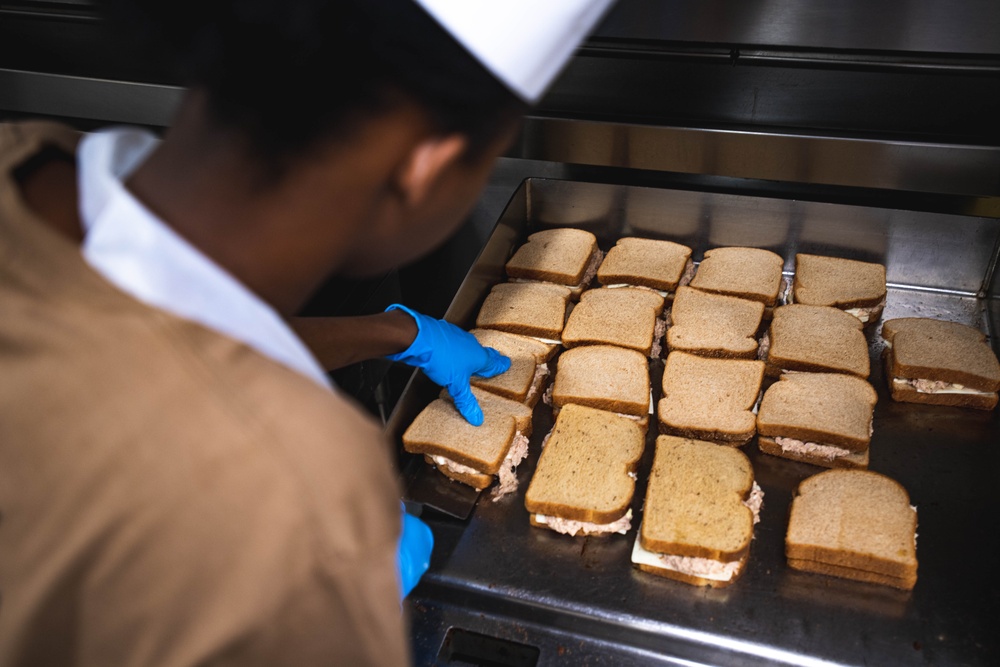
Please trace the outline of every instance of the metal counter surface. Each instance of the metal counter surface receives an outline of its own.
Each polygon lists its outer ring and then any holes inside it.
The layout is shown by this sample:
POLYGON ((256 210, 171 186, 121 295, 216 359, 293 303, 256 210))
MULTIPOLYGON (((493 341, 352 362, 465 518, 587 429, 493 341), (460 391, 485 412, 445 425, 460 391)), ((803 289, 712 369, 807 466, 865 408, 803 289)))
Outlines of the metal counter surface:
MULTIPOLYGON (((790 501, 798 482, 825 469, 761 454, 754 440, 745 448, 766 497, 745 574, 736 584, 722 590, 695 587, 636 571, 630 561, 657 434, 653 418, 632 504, 633 527, 626 536, 574 538, 531 527, 522 501, 552 416, 544 403, 537 406, 529 457, 518 469, 519 492, 493 503, 489 489, 480 495, 466 521, 427 508, 423 516, 435 532, 436 544, 430 570, 409 600, 416 664, 803 665, 999 665, 1000 581, 988 574, 1000 548, 1000 516, 994 491, 1000 462, 1000 424, 996 413, 891 402, 879 358, 882 348, 877 325, 867 332, 872 360, 871 382, 879 392, 869 468, 900 481, 918 509, 918 583, 912 592, 793 571, 784 562, 784 538, 790 501), (468 632, 480 640, 469 649, 468 632)), ((467 328, 490 286, 501 279, 504 260, 532 228, 570 224, 594 230, 605 248, 619 236, 632 233, 684 241, 695 249, 695 260, 709 247, 742 242, 782 252, 789 272, 796 251, 819 252, 886 263, 890 285, 884 319, 903 316, 942 317, 989 329, 989 298, 986 293, 996 261, 1000 230, 998 220, 741 196, 531 179, 517 190, 453 300, 447 318, 467 328)), ((414 457, 407 468, 411 499, 443 494, 453 509, 476 500, 476 492, 445 479, 414 457)), ((387 429, 396 436, 437 391, 419 374, 404 394, 387 429)), ((654 398, 658 400, 662 361, 651 361, 654 398)))

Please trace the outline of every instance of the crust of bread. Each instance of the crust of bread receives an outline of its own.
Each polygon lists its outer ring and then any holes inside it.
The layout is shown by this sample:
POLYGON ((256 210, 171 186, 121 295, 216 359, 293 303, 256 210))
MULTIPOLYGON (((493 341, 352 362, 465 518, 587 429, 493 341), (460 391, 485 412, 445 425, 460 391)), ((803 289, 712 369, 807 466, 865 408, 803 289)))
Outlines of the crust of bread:
POLYGON ((633 566, 642 571, 647 573, 682 582, 687 584, 699 586, 706 586, 714 588, 723 588, 733 584, 741 578, 746 569, 746 564, 748 560, 749 551, 747 551, 740 560, 741 565, 736 571, 731 579, 727 581, 708 579, 692 575, 681 573, 674 570, 641 564, 633 563, 633 566))
POLYGON ((829 468, 867 469, 869 464, 869 449, 832 459, 827 459, 802 453, 786 452, 771 438, 760 435, 758 439, 759 450, 770 455, 819 466, 829 468))
POLYGON ((445 466, 438 466, 431 455, 424 454, 424 459, 427 463, 437 468, 439 472, 454 481, 462 483, 472 487, 478 490, 484 489, 491 485, 495 478, 494 474, 459 473, 445 466))
POLYGON ((916 584, 917 578, 916 573, 903 577, 897 577, 846 567, 802 559, 787 558, 789 567, 801 571, 825 575, 888 586, 902 590, 912 590, 916 584))

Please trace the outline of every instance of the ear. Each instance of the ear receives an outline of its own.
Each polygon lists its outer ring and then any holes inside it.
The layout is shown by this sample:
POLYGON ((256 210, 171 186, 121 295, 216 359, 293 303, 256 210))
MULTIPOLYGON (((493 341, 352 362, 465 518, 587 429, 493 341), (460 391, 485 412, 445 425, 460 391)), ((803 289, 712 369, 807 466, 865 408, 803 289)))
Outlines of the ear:
POLYGON ((406 206, 417 206, 427 197, 444 173, 462 157, 468 146, 468 140, 463 134, 450 134, 443 136, 432 136, 421 141, 409 152, 397 171, 396 188, 406 206))

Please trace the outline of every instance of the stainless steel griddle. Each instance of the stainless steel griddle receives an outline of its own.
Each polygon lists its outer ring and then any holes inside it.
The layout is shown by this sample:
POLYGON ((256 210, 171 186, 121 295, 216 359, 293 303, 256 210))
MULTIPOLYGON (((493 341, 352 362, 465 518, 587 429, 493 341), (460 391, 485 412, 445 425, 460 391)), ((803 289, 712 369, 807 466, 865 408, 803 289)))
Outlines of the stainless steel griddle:
MULTIPOLYGON (((522 500, 552 419, 548 407, 539 402, 529 458, 518 468, 519 492, 494 503, 489 489, 481 494, 445 479, 416 457, 403 459, 409 500, 431 526, 437 539, 431 568, 406 605, 413 624, 415 661, 419 664, 538 665, 1000 665, 1000 580, 993 572, 1000 556, 1000 509, 996 500, 1000 466, 1000 423, 995 412, 895 403, 889 397, 880 358, 879 324, 869 329, 873 384, 879 393, 870 452, 870 469, 893 477, 907 489, 919 512, 919 580, 912 592, 793 571, 784 563, 784 538, 791 495, 801 480, 825 469, 761 454, 754 439, 745 449, 766 496, 745 575, 724 590, 694 587, 639 572, 629 562, 638 520, 626 536, 572 538, 530 526, 522 500)), ((490 286, 504 280, 503 263, 533 229, 574 225, 594 232, 605 250, 624 234, 668 239, 691 245, 697 261, 708 247, 754 244, 785 256, 788 275, 798 251, 885 263, 890 287, 883 320, 903 316, 939 317, 989 329, 988 289, 997 259, 1000 225, 996 219, 710 193, 529 178, 517 188, 447 311, 447 319, 469 329, 490 286)), ((395 438, 438 390, 417 374, 400 400, 387 428, 395 438)), ((631 510, 639 520, 657 432, 653 418, 631 510)), ((662 362, 651 362, 655 399, 659 399, 662 362)))

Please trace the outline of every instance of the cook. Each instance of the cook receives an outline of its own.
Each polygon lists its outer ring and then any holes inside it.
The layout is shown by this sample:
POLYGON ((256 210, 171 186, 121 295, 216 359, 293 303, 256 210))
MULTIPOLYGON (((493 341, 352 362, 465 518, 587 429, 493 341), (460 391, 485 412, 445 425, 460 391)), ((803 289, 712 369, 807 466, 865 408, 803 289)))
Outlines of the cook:
POLYGON ((118 26, 160 54, 170 54, 190 86, 163 140, 140 128, 112 128, 84 136, 52 122, 23 122, 0 127, 0 665, 406 664, 408 640, 398 601, 427 568, 430 531, 414 517, 400 518, 400 491, 389 448, 376 424, 329 383, 326 369, 383 354, 418 367, 453 393, 464 416, 478 424, 483 417, 468 388, 470 376, 502 373, 510 362, 451 325, 397 305, 382 315, 352 320, 292 321, 305 300, 331 275, 374 276, 419 257, 444 241, 465 218, 528 105, 538 99, 611 0, 568 0, 546 3, 445 0, 258 0, 247 2, 112 2, 118 26))

